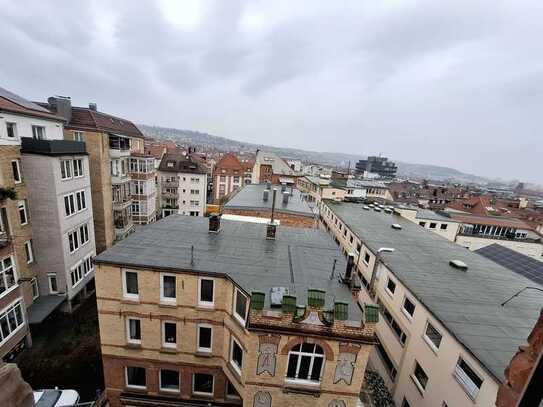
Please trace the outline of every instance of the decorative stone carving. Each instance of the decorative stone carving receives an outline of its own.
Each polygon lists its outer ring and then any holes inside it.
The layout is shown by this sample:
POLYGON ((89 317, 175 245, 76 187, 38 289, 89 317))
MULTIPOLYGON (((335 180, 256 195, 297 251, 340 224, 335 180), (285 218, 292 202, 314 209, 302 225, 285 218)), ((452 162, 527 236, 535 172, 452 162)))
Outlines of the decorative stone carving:
POLYGON ((276 361, 276 357, 278 350, 278 346, 280 339, 280 337, 273 335, 261 335, 259 338, 260 341, 259 346, 259 353, 257 363, 257 376, 266 372, 271 376, 275 376, 276 361))
POLYGON ((272 398, 270 393, 268 392, 259 391, 255 394, 254 398, 253 407, 271 407, 272 403, 272 398))
POLYGON ((342 400, 339 400, 335 399, 329 402, 328 407, 346 407, 346 403, 342 400))
POLYGON ((352 381, 352 378, 354 371, 357 354, 347 352, 343 352, 338 355, 338 358, 334 378, 334 384, 336 384, 343 380, 346 384, 350 385, 352 381))
POLYGON ((324 325, 317 311, 311 311, 304 320, 301 320, 300 323, 322 326, 324 325))

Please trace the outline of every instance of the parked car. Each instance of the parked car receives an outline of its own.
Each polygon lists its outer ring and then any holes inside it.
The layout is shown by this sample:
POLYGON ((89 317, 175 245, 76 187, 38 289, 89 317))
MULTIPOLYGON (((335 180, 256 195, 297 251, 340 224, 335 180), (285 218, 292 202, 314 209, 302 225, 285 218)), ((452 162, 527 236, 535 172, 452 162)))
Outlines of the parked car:
POLYGON ((76 405, 79 401, 79 395, 77 391, 73 390, 61 390, 56 388, 54 389, 47 389, 35 391, 33 393, 36 407, 65 407, 72 406, 76 405))

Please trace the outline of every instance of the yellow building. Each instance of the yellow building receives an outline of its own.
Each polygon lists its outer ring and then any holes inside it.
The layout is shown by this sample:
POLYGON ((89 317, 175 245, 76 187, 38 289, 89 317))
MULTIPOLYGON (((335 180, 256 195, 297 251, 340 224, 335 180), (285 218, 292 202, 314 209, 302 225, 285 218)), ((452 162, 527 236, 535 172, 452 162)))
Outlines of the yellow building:
POLYGON ((208 218, 172 215, 132 235, 97 257, 97 296, 101 343, 107 395, 112 405, 156 405, 159 401, 171 406, 184 405, 187 401, 263 407, 292 405, 334 407, 354 406, 358 403, 368 356, 375 342, 374 328, 378 314, 375 306, 359 307, 351 277, 352 263, 347 263, 329 237, 320 230, 294 228, 221 220, 216 216, 208 218))

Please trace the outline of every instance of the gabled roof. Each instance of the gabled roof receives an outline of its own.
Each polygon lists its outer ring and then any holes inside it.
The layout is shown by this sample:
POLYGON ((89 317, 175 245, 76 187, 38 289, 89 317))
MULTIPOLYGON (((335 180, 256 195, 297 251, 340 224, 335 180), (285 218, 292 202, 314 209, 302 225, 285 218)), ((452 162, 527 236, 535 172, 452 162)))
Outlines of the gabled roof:
POLYGON ((281 158, 274 153, 259 151, 256 156, 255 164, 260 165, 270 165, 272 168, 272 173, 278 175, 296 175, 296 172, 290 168, 290 166, 281 158))
POLYGON ((206 169, 197 161, 189 159, 186 156, 174 154, 165 154, 162 158, 159 167, 159 171, 180 173, 184 173, 203 174, 207 173, 206 169))
POLYGON ((5 89, 0 87, 0 111, 4 111, 12 113, 60 121, 65 121, 65 119, 52 113, 48 110, 37 104, 27 100, 5 89))
POLYGON ((222 157, 216 165, 216 170, 228 169, 235 170, 243 170, 243 166, 242 165, 236 156, 232 153, 227 153, 222 157))
POLYGON ((95 130, 114 133, 127 136, 144 138, 144 136, 134 123, 128 120, 90 109, 91 108, 77 107, 72 107, 72 113, 70 121, 66 126, 67 128, 71 128, 91 130, 95 130))

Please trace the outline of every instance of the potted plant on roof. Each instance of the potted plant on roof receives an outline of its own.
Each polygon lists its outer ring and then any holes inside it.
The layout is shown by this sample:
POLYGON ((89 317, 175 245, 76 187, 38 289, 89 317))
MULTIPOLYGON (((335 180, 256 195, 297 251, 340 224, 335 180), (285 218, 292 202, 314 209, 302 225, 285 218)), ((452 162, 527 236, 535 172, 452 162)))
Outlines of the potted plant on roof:
POLYGON ((7 188, 1 187, 0 188, 0 201, 3 201, 7 199, 15 200, 17 198, 17 194, 14 188, 12 187, 7 188))

